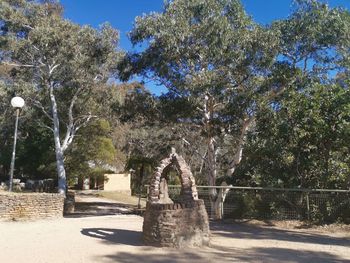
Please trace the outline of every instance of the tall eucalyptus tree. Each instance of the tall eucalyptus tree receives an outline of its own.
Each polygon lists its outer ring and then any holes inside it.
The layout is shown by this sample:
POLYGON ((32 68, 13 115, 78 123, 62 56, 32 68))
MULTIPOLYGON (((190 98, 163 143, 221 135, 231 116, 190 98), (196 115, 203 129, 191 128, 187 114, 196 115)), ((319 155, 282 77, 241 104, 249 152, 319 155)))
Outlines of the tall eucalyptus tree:
MULTIPOLYGON (((202 140, 206 146, 204 152, 197 152, 204 161, 207 172, 207 183, 215 187, 221 156, 230 156, 225 166, 226 174, 232 176, 241 159, 246 136, 254 121, 254 113, 257 107, 257 98, 261 95, 266 95, 272 91, 262 89, 276 56, 278 37, 271 31, 256 24, 245 12, 240 2, 236 0, 178 0, 166 2, 163 13, 156 13, 136 18, 135 26, 130 35, 131 40, 134 45, 146 42, 147 46, 144 51, 129 55, 123 64, 127 78, 129 68, 134 73, 142 74, 146 77, 157 81, 165 86, 173 96, 185 99, 194 106, 191 118, 178 118, 177 122, 189 122, 193 128, 200 130, 202 136, 196 140, 202 140), (223 144, 229 142, 229 147, 224 149, 223 144)), ((216 190, 212 189, 210 195, 212 203, 212 215, 218 218, 220 199, 216 190)), ((196 143, 183 136, 182 141, 190 147, 196 143)))
MULTIPOLYGON (((239 0, 167 0, 163 13, 153 13, 136 18, 134 28, 130 34, 133 45, 142 44, 146 46, 144 50, 128 55, 122 64, 125 79, 133 72, 156 81, 166 87, 172 96, 186 99, 193 107, 191 118, 177 118, 176 122, 189 123, 192 128, 200 130, 202 143, 207 146, 203 152, 197 151, 203 160, 207 169, 207 184, 215 186, 221 168, 228 177, 233 175, 242 158, 243 150, 248 133, 254 126, 256 114, 263 107, 274 107, 279 96, 286 90, 292 88, 301 88, 304 82, 316 78, 320 80, 332 69, 332 63, 346 55, 348 48, 345 44, 348 33, 348 26, 343 20, 347 13, 339 9, 333 9, 315 0, 297 0, 292 15, 286 19, 278 21, 267 27, 260 26, 248 16, 239 0)), ((226 193, 219 193, 213 189, 210 193, 213 217, 220 218, 220 204, 226 193)), ((197 144, 184 136, 182 140, 188 146, 197 144)))
POLYGON ((34 95, 31 99, 31 105, 35 106, 40 109, 47 119, 42 124, 52 131, 54 140, 58 177, 58 189, 59 193, 65 194, 66 188, 66 174, 64 166, 64 153, 71 144, 78 130, 85 125, 94 117, 92 100, 90 95, 93 88, 107 81, 119 56, 117 46, 119 35, 117 31, 107 24, 103 25, 99 31, 88 26, 81 26, 63 18, 62 13, 63 9, 56 1, 52 1, 0 0, 0 25, 1 47, 0 60, 1 64, 11 67, 11 75, 13 82, 23 81, 32 84, 34 95))

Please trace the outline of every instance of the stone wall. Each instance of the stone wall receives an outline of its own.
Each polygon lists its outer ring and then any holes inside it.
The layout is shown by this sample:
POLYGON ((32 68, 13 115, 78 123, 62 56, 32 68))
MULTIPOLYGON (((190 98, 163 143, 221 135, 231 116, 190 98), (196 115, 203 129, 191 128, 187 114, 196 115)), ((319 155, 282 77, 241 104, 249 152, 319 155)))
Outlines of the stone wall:
POLYGON ((63 216, 64 197, 60 194, 42 193, 16 193, 0 192, 0 221, 13 221, 32 220, 36 220, 50 218, 59 218, 63 216))
POLYGON ((143 227, 143 238, 146 244, 158 246, 173 247, 187 247, 209 245, 209 223, 203 200, 196 200, 188 203, 160 204, 148 202, 145 213, 143 227))

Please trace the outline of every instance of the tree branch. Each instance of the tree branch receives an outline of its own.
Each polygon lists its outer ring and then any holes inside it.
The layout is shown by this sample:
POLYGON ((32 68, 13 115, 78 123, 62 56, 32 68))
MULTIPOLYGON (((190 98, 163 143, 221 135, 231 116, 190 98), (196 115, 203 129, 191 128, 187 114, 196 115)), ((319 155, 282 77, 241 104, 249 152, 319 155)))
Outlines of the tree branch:
POLYGON ((78 95, 82 89, 83 88, 78 88, 73 96, 68 109, 68 121, 66 133, 65 137, 62 143, 62 151, 64 152, 72 142, 73 139, 75 135, 74 127, 74 123, 73 110, 75 104, 78 98, 78 95))
MULTIPOLYGON (((192 148, 195 153, 199 155, 203 162, 206 162, 204 163, 208 164, 207 161, 208 160, 204 157, 207 155, 207 150, 203 156, 202 156, 198 150, 196 149, 194 149, 192 148)), ((184 143, 189 146, 191 146, 193 145, 184 138, 181 138, 184 143)))
POLYGON ((85 120, 81 121, 81 124, 78 125, 76 124, 80 122, 77 121, 74 126, 74 128, 76 133, 81 127, 85 127, 90 121, 92 118, 96 118, 99 116, 94 115, 93 116, 90 112, 88 116, 83 116, 85 117, 80 119, 80 120, 83 119, 85 120))
POLYGON ((41 127, 48 129, 53 132, 54 131, 53 128, 43 123, 38 121, 37 124, 41 127))
POLYGON ((227 176, 232 176, 238 165, 241 162, 242 158, 243 150, 246 140, 247 133, 249 130, 251 125, 254 120, 254 117, 252 116, 245 118, 241 130, 241 132, 238 144, 236 150, 236 152, 231 162, 227 171, 227 176))
POLYGON ((31 99, 34 106, 40 109, 41 109, 41 110, 45 115, 47 117, 52 121, 53 119, 51 115, 49 114, 41 103, 40 101, 35 100, 31 99))
POLYGON ((50 64, 49 67, 49 75, 51 75, 55 69, 59 66, 61 65, 59 64, 58 64, 51 66, 50 64))
POLYGON ((1 62, 1 64, 14 67, 30 67, 32 68, 37 66, 30 64, 23 64, 13 63, 5 62, 1 62))

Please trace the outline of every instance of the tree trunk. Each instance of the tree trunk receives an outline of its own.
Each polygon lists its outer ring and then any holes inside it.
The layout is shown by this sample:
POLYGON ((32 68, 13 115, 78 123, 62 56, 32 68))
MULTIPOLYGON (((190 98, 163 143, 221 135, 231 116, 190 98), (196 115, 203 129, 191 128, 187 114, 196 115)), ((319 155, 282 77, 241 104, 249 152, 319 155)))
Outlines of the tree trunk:
POLYGON ((209 190, 209 198, 211 205, 211 218, 215 220, 220 218, 220 214, 217 210, 219 199, 216 187, 215 189, 216 183, 217 171, 216 160, 217 162, 216 153, 217 155, 215 144, 215 140, 212 134, 213 134, 212 120, 214 115, 214 101, 212 97, 208 95, 205 96, 204 111, 204 122, 205 128, 207 135, 207 157, 206 157, 208 169, 207 177, 209 186, 213 186, 209 190))
MULTIPOLYGON (((55 144, 56 162, 58 177, 58 193, 65 195, 67 186, 66 185, 66 174, 64 166, 64 159, 62 151, 56 146, 56 143, 55 144)), ((56 139, 54 140, 56 141, 56 139)))
MULTIPOLYGON (((230 188, 220 188, 219 193, 218 193, 216 198, 215 201, 212 201, 211 199, 211 218, 214 220, 219 220, 223 219, 224 211, 224 205, 225 199, 227 195, 230 190, 230 188)), ((224 182, 220 185, 222 186, 226 186, 228 185, 224 182)))
POLYGON ((142 165, 140 169, 140 177, 138 193, 138 209, 141 209, 141 195, 143 183, 144 173, 144 165, 142 162, 142 165))
POLYGON ((50 97, 52 110, 53 126, 53 130, 55 149, 56 158, 56 162, 58 177, 58 193, 65 195, 66 193, 67 186, 66 185, 66 174, 64 166, 64 157, 61 145, 60 138, 59 121, 57 105, 54 93, 53 92, 53 87, 51 83, 50 86, 50 97))
POLYGON ((218 195, 216 187, 215 189, 216 183, 217 170, 216 167, 216 156, 215 151, 214 138, 209 138, 208 147, 208 153, 207 157, 208 167, 208 185, 214 187, 209 189, 209 197, 211 205, 211 218, 216 219, 219 217, 216 207, 217 207, 217 202, 219 198, 218 195))

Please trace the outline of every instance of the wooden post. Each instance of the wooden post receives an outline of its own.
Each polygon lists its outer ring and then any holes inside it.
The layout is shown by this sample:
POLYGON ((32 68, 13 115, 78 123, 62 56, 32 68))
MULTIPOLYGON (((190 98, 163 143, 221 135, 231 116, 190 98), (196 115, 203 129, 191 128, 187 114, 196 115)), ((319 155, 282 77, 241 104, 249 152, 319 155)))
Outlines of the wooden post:
POLYGON ((306 197, 307 211, 307 217, 309 221, 310 219, 310 207, 309 196, 309 192, 306 192, 306 197))
POLYGON ((220 202, 221 202, 220 207, 220 211, 221 209, 220 214, 220 218, 223 219, 224 213, 224 191, 225 190, 221 191, 220 202))

